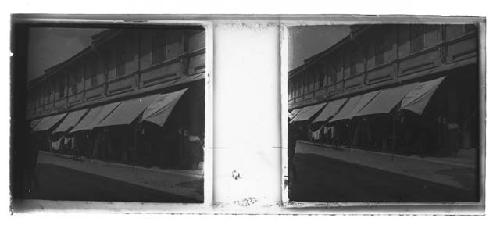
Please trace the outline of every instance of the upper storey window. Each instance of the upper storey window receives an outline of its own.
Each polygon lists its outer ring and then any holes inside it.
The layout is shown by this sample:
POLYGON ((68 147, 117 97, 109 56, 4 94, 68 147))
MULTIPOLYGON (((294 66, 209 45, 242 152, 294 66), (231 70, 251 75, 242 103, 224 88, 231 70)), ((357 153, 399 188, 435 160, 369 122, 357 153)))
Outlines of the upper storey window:
MULTIPOLYGON (((351 56, 349 60, 349 73, 351 77, 357 74, 356 65, 356 58, 353 56, 351 56)), ((353 54, 355 54, 355 52, 357 51, 353 50, 353 54)))
POLYGON ((158 32, 153 35, 152 42, 152 64, 157 64, 162 62, 165 61, 166 57, 166 47, 167 43, 165 35, 161 32, 158 32))
POLYGON ((410 25, 410 50, 413 54, 413 52, 417 52, 423 49, 424 47, 424 38, 426 25, 410 25))
POLYGON ((374 48, 375 58, 375 66, 383 65, 384 64, 388 61, 385 56, 385 54, 391 47, 388 41, 387 40, 386 36, 381 36, 377 41, 374 48))
POLYGON ((112 68, 113 58, 113 54, 112 56, 110 50, 105 50, 104 52, 103 50, 102 56, 100 60, 102 61, 102 69, 103 75, 107 77, 109 73, 112 68))
POLYGON ((91 87, 95 87, 97 84, 97 70, 96 63, 91 61, 88 66, 88 77, 90 80, 90 85, 91 87))
POLYGON ((70 78, 71 80, 71 92, 73 95, 77 94, 77 87, 78 79, 77 81, 78 76, 74 75, 70 78))
POLYGON ((125 71, 126 53, 125 49, 118 49, 116 52, 116 74, 117 76, 121 76, 125 74, 125 71))
POLYGON ((59 99, 63 98, 65 93, 65 86, 64 81, 60 80, 62 81, 59 81, 59 85, 58 90, 59 99))
POLYGON ((348 64, 349 64, 349 71, 350 77, 354 77, 355 75, 359 74, 364 70, 360 67, 363 63, 364 54, 363 53, 363 48, 358 46, 354 46, 351 51, 351 53, 348 64))

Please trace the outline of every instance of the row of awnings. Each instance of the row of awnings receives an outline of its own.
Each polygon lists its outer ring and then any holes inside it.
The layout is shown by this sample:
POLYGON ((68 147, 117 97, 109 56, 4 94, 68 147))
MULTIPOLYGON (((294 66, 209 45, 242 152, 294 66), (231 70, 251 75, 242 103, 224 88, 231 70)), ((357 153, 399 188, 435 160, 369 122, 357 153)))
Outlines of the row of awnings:
POLYGON ((66 113, 62 114, 61 114, 45 117, 41 119, 37 122, 32 122, 37 124, 33 129, 36 131, 43 131, 48 130, 54 126, 62 119, 66 116, 66 113))
POLYGON ((320 103, 322 104, 318 104, 305 107, 298 111, 294 118, 293 117, 292 122, 304 121, 308 120, 324 107, 327 103, 320 103))
POLYGON ((372 91, 365 94, 359 95, 349 98, 342 98, 326 103, 322 103, 305 107, 301 109, 295 109, 288 115, 291 119, 291 123, 301 121, 306 121, 318 113, 320 114, 314 119, 313 123, 329 121, 330 122, 342 120, 347 120, 357 116, 364 116, 376 114, 388 114, 401 102, 400 109, 410 111, 420 115, 422 114, 430 99, 445 77, 441 77, 433 80, 408 84, 388 89, 372 91))
POLYGON ((121 125, 129 125, 140 116, 139 120, 149 122, 159 126, 163 126, 179 100, 187 90, 187 88, 172 93, 151 95, 146 97, 130 99, 125 101, 112 103, 89 109, 84 109, 71 112, 46 117, 31 121, 30 124, 34 131, 47 131, 59 124, 52 133, 65 132, 69 131, 71 133, 79 131, 92 130, 93 128, 114 126, 121 125))

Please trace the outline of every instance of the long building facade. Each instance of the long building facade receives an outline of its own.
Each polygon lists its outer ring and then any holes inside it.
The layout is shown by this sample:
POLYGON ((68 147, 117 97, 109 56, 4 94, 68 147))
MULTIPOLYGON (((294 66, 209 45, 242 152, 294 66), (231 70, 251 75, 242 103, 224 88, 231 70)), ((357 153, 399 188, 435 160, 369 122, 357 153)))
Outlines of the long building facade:
POLYGON ((344 39, 320 53, 306 59, 303 65, 289 71, 288 86, 288 99, 290 126, 301 126, 302 139, 307 139, 318 142, 381 151, 438 156, 455 156, 464 152, 475 152, 467 155, 474 159, 479 147, 480 100, 479 95, 479 38, 477 24, 381 24, 379 25, 352 25, 350 34, 344 39))
POLYGON ((36 134, 39 147, 44 150, 106 160, 168 168, 197 169, 203 161, 205 81, 205 36, 203 27, 191 26, 181 26, 165 28, 125 28, 107 29, 93 36, 91 45, 67 60, 46 70, 43 76, 28 82, 27 109, 27 118, 36 134))

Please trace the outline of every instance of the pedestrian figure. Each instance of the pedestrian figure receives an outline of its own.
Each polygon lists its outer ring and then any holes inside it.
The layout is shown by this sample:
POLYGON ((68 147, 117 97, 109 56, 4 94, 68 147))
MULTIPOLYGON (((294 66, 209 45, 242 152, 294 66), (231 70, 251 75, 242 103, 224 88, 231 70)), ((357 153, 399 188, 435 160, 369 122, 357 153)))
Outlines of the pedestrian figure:
POLYGON ((188 136, 188 131, 185 129, 181 127, 182 128, 179 128, 177 133, 178 147, 178 151, 179 151, 178 155, 180 155, 180 161, 179 163, 181 168, 186 169, 190 168, 190 160, 191 160, 187 150, 188 136))
POLYGON ((187 141, 188 147, 188 154, 191 161, 190 164, 190 169, 200 169, 200 163, 203 159, 203 148, 201 143, 201 139, 198 136, 194 135, 188 135, 188 143, 187 141))

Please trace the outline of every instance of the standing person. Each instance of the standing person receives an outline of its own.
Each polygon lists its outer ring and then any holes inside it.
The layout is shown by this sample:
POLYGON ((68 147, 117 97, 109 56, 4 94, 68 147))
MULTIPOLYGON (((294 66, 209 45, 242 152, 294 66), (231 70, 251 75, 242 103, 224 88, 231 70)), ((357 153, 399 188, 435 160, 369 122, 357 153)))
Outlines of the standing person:
POLYGON ((199 164, 202 161, 203 157, 203 151, 201 141, 199 137, 195 135, 188 135, 188 140, 187 145, 188 143, 188 149, 189 153, 188 153, 190 160, 190 165, 189 169, 193 169, 196 170, 200 169, 199 164))
POLYGON ((182 127, 180 127, 177 132, 176 140, 178 145, 178 151, 177 155, 179 160, 179 167, 183 169, 185 169, 189 168, 189 156, 187 156, 186 145, 187 147, 187 130, 186 130, 182 127))
POLYGON ((336 140, 337 138, 335 127, 335 126, 331 125, 333 126, 329 126, 329 133, 328 131, 330 143, 336 147, 338 147, 338 144, 336 140))

